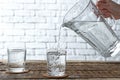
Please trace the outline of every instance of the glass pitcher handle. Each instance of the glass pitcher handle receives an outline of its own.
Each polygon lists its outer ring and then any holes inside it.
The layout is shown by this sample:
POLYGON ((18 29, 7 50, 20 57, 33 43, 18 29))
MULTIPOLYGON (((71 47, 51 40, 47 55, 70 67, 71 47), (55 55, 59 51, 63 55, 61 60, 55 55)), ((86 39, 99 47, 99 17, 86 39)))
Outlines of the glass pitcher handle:
POLYGON ((113 15, 111 15, 111 18, 107 18, 108 20, 107 21, 109 25, 110 25, 113 30, 115 30, 115 29, 117 22, 115 19, 113 15))

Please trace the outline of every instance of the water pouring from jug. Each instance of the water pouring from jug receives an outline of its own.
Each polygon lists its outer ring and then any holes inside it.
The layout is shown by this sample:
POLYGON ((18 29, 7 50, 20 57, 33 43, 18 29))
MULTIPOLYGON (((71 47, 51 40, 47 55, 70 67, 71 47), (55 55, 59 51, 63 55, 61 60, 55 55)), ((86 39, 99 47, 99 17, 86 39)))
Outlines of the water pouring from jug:
POLYGON ((95 4, 91 1, 93 0, 81 0, 75 4, 68 12, 65 16, 63 22, 63 26, 68 28, 72 30, 77 34, 80 36, 96 50, 104 57, 109 57, 114 56, 119 53, 120 53, 120 42, 118 38, 114 32, 111 27, 105 19, 101 13, 97 8, 95 4))

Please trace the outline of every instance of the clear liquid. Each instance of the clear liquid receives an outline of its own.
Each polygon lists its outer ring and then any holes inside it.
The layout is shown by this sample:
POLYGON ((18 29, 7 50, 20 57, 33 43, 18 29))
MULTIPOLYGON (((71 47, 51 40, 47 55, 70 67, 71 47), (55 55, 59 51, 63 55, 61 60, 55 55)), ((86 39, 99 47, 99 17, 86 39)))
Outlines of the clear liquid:
POLYGON ((110 56, 110 49, 112 49, 114 47, 115 43, 119 42, 118 41, 117 37, 115 35, 111 30, 109 26, 103 22, 81 22, 77 21, 79 22, 75 21, 77 22, 71 22, 63 24, 63 26, 65 26, 73 30, 79 35, 93 47, 105 57, 109 57, 110 56), (108 52, 109 54, 107 54, 108 52))
POLYGON ((49 66, 48 72, 49 70, 48 74, 51 76, 61 76, 65 75, 65 68, 64 70, 65 66, 63 65, 56 65, 52 66, 49 66))
POLYGON ((61 53, 55 52, 48 52, 47 55, 47 67, 48 71, 47 69, 49 75, 52 76, 63 76, 65 73, 66 61, 65 58, 66 60, 65 56, 67 55, 64 54, 58 55, 61 53), (58 56, 59 55, 59 58, 58 56))
POLYGON ((59 31, 58 39, 57 44, 57 49, 60 49, 60 42, 61 34, 61 30, 62 26, 60 26, 59 31))

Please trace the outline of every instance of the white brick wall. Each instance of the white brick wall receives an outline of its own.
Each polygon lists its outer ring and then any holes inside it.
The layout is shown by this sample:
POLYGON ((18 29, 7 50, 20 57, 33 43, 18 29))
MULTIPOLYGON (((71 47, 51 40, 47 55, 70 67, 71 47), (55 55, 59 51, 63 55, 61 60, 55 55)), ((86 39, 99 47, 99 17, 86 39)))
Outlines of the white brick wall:
MULTIPOLYGON (((56 42, 58 41, 59 29, 62 22, 63 18, 65 14, 78 0, 0 0, 0 59, 6 59, 7 57, 6 47, 7 49, 8 45, 11 45, 15 42, 19 44, 18 45, 22 44, 26 46, 27 52, 27 59, 36 59, 34 60, 42 59, 46 59, 46 49, 51 48, 55 48, 57 47, 57 43, 56 42)), ((101 56, 88 44, 80 37, 74 32, 69 29, 65 28, 63 29, 62 27, 61 34, 60 47, 63 48, 65 48, 67 51, 67 59, 76 60, 93 60, 104 61, 105 59, 101 56)), ((119 22, 116 28, 115 31, 120 38, 120 25, 119 22)), ((120 58, 118 57, 116 58, 110 58, 106 60, 120 60, 120 58)))

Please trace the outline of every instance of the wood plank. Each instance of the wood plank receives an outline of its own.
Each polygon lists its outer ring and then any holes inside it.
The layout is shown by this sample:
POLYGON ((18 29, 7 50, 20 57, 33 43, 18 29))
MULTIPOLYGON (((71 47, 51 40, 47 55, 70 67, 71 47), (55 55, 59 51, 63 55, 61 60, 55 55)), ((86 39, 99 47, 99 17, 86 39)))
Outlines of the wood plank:
MULTIPOLYGON (((69 79, 80 80, 78 79, 83 80, 100 80, 98 79, 103 80, 101 79, 106 80, 118 80, 116 79, 120 80, 120 62, 77 62, 67 61, 66 72, 66 73, 70 76, 65 79, 65 80, 69 79)), ((26 68, 31 70, 27 73, 19 74, 8 74, 5 72, 6 68, 7 68, 5 63, 0 63, 0 80, 23 80, 21 79, 26 80, 36 80, 43 79, 41 80, 45 79, 46 80, 46 78, 42 76, 43 74, 47 72, 46 69, 47 71, 47 66, 46 61, 27 61, 26 64, 26 68)))

